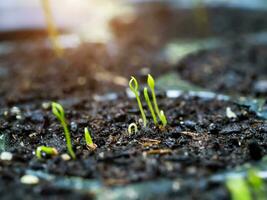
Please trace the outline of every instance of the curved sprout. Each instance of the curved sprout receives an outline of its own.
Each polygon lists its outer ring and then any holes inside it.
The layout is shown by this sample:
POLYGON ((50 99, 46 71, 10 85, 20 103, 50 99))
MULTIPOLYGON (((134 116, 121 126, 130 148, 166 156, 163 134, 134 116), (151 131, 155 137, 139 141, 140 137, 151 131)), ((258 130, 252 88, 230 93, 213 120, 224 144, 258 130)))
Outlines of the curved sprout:
POLYGON ((144 93, 145 99, 147 103, 153 119, 155 126, 157 123, 157 119, 152 105, 150 100, 147 87, 144 88, 144 93))
POLYGON ((72 148, 70 133, 65 119, 65 115, 63 107, 59 104, 54 102, 52 102, 52 111, 53 113, 58 119, 61 123, 62 126, 64 130, 66 141, 67 149, 71 157, 74 159, 76 158, 75 154, 72 148))
POLYGON ((51 147, 43 146, 39 146, 38 148, 37 146, 36 152, 36 156, 38 159, 42 159, 42 152, 46 153, 48 155, 54 156, 58 154, 58 152, 55 148, 51 147))
POLYGON ((136 123, 131 123, 128 127, 128 133, 131 134, 132 134, 132 129, 134 129, 134 133, 136 133, 138 130, 136 123))
POLYGON ((130 81, 129 82, 129 86, 131 90, 135 95, 139 108, 139 110, 140 110, 143 121, 144 128, 145 126, 146 128, 147 121, 143 108, 142 104, 140 100, 140 98, 138 92, 138 88, 139 86, 137 80, 132 76, 130 81))

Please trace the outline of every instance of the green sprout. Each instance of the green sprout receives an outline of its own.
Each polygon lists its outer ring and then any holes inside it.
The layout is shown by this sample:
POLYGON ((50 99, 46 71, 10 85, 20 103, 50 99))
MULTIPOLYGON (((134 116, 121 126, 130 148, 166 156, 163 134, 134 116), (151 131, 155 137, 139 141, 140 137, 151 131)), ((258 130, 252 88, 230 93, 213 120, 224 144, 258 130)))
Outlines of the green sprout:
POLYGON ((161 110, 160 113, 160 117, 159 117, 163 125, 164 128, 167 124, 167 120, 163 110, 161 110))
POLYGON ((97 146, 98 145, 94 144, 91 136, 89 131, 87 127, 85 128, 84 129, 84 134, 87 147, 91 150, 94 150, 97 146))
POLYGON ((72 148, 70 133, 69 129, 68 129, 65 117, 64 109, 63 108, 60 104, 53 102, 52 103, 52 111, 53 113, 57 118, 60 122, 64 130, 66 141, 67 148, 68 152, 73 159, 77 158, 76 157, 74 152, 72 148))
POLYGON ((159 118, 160 118, 160 114, 156 98, 155 91, 155 82, 153 77, 149 74, 148 73, 147 83, 151 91, 152 95, 153 102, 155 110, 159 118))
POLYGON ((233 178, 229 178, 226 182, 226 185, 231 195, 231 199, 234 200, 252 200, 249 188, 249 186, 246 181, 243 177, 237 177, 233 178))
POLYGON ((134 129, 134 133, 136 133, 138 130, 136 123, 131 123, 128 127, 128 133, 131 134, 132 134, 132 129, 134 129))
POLYGON ((159 110, 156 98, 155 91, 155 82, 153 77, 149 74, 148 73, 147 83, 150 89, 152 94, 152 98, 155 110, 164 127, 167 125, 167 120, 165 115, 163 111, 161 110, 160 112, 159 110))
POLYGON ((145 126, 146 128, 147 121, 143 108, 142 104, 140 100, 138 89, 139 86, 137 80, 132 76, 130 81, 129 82, 129 86, 132 92, 134 93, 139 107, 143 121, 144 128, 145 126))
POLYGON ((248 172, 247 177, 249 185, 250 185, 255 198, 255 199, 259 200, 263 200, 266 199, 266 192, 264 190, 264 183, 263 179, 257 174, 259 173, 257 169, 252 168, 248 170, 248 172))
POLYGON ((58 153, 58 152, 55 148, 51 147, 43 146, 39 146, 38 148, 37 146, 36 152, 36 156, 38 159, 42 159, 42 152, 43 152, 48 155, 53 156, 57 155, 58 153))
POLYGON ((147 87, 144 88, 144 93, 145 99, 147 103, 153 119, 155 125, 156 123, 157 125, 157 119, 152 105, 150 100, 148 92, 147 87))

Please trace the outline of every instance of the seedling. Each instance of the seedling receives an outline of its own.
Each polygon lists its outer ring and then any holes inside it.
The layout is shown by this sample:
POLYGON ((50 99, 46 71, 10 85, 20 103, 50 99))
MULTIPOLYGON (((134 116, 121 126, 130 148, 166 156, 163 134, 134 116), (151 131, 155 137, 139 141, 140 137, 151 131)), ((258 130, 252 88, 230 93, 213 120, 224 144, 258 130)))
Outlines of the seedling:
POLYGON ((43 152, 47 155, 54 156, 58 155, 58 152, 55 148, 51 147, 43 146, 39 146, 38 148, 37 146, 36 152, 36 156, 38 159, 42 159, 42 152, 43 152))
POLYGON ((49 0, 42 0, 42 4, 45 17, 46 20, 49 37, 52 43, 53 47, 53 49, 55 53, 58 57, 62 57, 63 53, 63 48, 62 48, 58 38, 58 33, 53 19, 51 10, 49 0))
POLYGON ((156 98, 155 91, 155 82, 153 77, 149 74, 148 73, 147 83, 151 91, 152 97, 153 102, 155 110, 164 127, 167 125, 167 121, 166 116, 165 116, 163 111, 159 111, 159 110, 156 98))
POLYGON ((226 185, 231 195, 231 199, 234 200, 252 200, 250 192, 249 187, 246 181, 243 177, 238 177, 234 178, 230 178, 226 181, 226 185))
POLYGON ((146 127, 147 121, 143 108, 142 104, 140 100, 138 89, 139 86, 137 80, 132 76, 130 81, 129 82, 129 86, 132 92, 134 93, 139 107, 143 121, 143 126, 146 127))
POLYGON ((85 128, 84 129, 84 133, 86 144, 88 148, 88 149, 93 150, 95 150, 97 147, 97 145, 93 143, 93 141, 89 131, 87 127, 85 128))
POLYGON ((159 117, 163 125, 164 128, 167 124, 167 120, 163 110, 161 110, 160 113, 160 117, 159 117))
POLYGON ((132 134, 132 128, 134 131, 135 134, 138 130, 136 123, 131 123, 128 127, 128 133, 131 134, 132 134))
POLYGON ((73 159, 77 158, 76 157, 74 152, 72 148, 70 133, 69 129, 68 129, 65 117, 64 109, 63 108, 60 104, 53 102, 52 103, 52 111, 53 113, 57 118, 60 122, 64 130, 66 141, 67 148, 68 152, 72 158, 73 159))
POLYGON ((248 170, 247 176, 248 182, 252 189, 253 195, 254 193, 254 198, 258 200, 262 200, 266 199, 266 194, 264 186, 264 182, 263 179, 257 174, 259 173, 257 169, 252 168, 248 170))
POLYGON ((156 123, 157 125, 157 119, 152 105, 150 100, 147 88, 146 86, 144 89, 144 94, 146 102, 147 103, 153 119, 155 125, 156 123))

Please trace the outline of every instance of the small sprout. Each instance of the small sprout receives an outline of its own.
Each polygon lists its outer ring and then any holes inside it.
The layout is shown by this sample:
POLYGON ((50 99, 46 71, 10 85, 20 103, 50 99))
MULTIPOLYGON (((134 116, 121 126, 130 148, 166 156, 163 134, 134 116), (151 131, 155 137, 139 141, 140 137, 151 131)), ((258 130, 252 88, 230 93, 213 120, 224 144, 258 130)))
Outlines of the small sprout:
POLYGON ((147 83, 151 91, 152 95, 153 102, 155 110, 159 118, 160 118, 160 114, 156 98, 155 91, 155 82, 153 77, 149 74, 148 73, 147 83))
POLYGON ((249 186, 244 178, 240 177, 235 177, 237 178, 230 178, 226 181, 226 185, 231 195, 231 199, 234 200, 252 200, 249 188, 249 186))
POLYGON ((160 113, 160 119, 163 125, 164 128, 167 124, 167 120, 166 117, 164 113, 165 112, 161 110, 160 113))
POLYGON ((66 141, 67 148, 68 152, 73 159, 77 158, 76 157, 74 152, 72 148, 70 133, 65 119, 65 115, 63 107, 59 104, 54 102, 52 102, 52 111, 53 113, 58 119, 61 123, 62 126, 64 130, 66 141))
POLYGON ((147 87, 144 88, 144 93, 145 99, 147 103, 153 119, 155 125, 156 123, 157 125, 157 119, 152 105, 150 100, 148 92, 147 87))
POLYGON ((147 121, 143 108, 142 104, 140 100, 138 89, 138 83, 136 79, 132 76, 130 81, 129 82, 129 86, 131 90, 135 95, 140 111, 142 116, 143 122, 144 127, 146 127, 147 121))
POLYGON ((55 148, 51 147, 43 146, 39 146, 38 148, 37 146, 36 152, 36 156, 38 159, 42 159, 42 152, 43 152, 48 155, 53 156, 57 155, 58 153, 58 152, 55 148))
POLYGON ((128 133, 131 134, 132 134, 132 129, 134 129, 134 133, 136 133, 138 130, 136 123, 131 123, 128 127, 128 133))
POLYGON ((247 176, 248 182, 251 187, 251 189, 254 195, 255 199, 260 200, 266 199, 266 195, 264 181, 259 175, 259 173, 257 169, 252 168, 248 170, 247 176))
POLYGON ((156 98, 155 91, 155 82, 153 77, 149 74, 148 73, 147 83, 150 89, 152 94, 152 98, 155 110, 164 127, 167 125, 167 120, 165 116, 163 111, 161 110, 160 112, 159 110, 156 98))
POLYGON ((87 127, 85 128, 84 129, 84 133, 86 144, 89 150, 95 150, 97 147, 97 145, 93 143, 90 133, 87 127))

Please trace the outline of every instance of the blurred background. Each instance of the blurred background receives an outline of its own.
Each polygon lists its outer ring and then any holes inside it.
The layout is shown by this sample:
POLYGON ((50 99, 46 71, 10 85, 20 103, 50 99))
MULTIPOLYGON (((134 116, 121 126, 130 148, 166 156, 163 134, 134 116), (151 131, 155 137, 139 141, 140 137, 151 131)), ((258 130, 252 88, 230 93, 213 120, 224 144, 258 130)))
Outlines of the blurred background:
POLYGON ((135 73, 142 81, 147 73, 151 73, 157 77, 162 89, 193 89, 200 88, 230 94, 234 87, 243 83, 244 87, 232 92, 241 95, 257 96, 267 93, 267 84, 265 60, 267 55, 265 47, 267 40, 267 4, 266 0, 101 0, 1 0, 0 5, 0 77, 3 83, 11 82, 10 77, 15 77, 14 84, 19 84, 20 88, 13 88, 11 84, 1 84, 0 93, 5 96, 14 92, 13 97, 28 93, 35 97, 34 93, 46 93, 43 98, 50 98, 63 95, 72 95, 78 91, 82 93, 117 91, 127 86, 128 78, 135 73), (58 67, 60 72, 54 72, 55 65, 71 66, 67 69, 58 67), (55 91, 56 82, 64 83, 64 87, 55 91), (66 73, 60 79, 58 73, 66 73), (43 80, 49 80, 43 87, 43 80), (77 71, 77 75, 73 74, 73 68, 77 71), (47 89, 56 93, 51 93, 47 94, 47 89))

